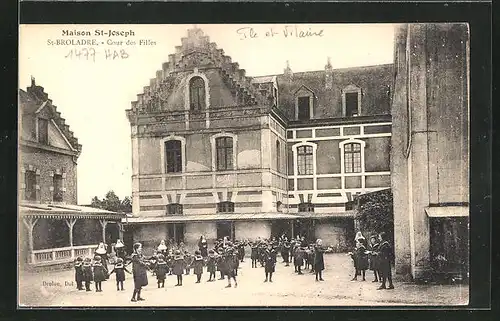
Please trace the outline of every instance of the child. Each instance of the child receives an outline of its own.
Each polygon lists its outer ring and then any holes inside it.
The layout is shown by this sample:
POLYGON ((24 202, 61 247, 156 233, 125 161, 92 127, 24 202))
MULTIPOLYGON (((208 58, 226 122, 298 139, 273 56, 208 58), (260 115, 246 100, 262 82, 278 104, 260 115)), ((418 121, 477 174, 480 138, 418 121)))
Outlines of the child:
POLYGON ((272 282, 272 275, 275 271, 276 257, 276 253, 273 249, 271 244, 269 244, 268 248, 265 253, 265 275, 266 277, 264 282, 272 282))
POLYGON ((97 256, 94 258, 93 271, 94 279, 96 290, 96 292, 102 292, 102 285, 101 283, 107 279, 107 272, 105 268, 101 262, 101 256, 97 256))
POLYGON ((357 280, 357 275, 362 275, 362 281, 363 281, 367 280, 365 279, 366 269, 368 269, 368 254, 366 250, 366 239, 362 238, 358 239, 358 243, 354 253, 355 269, 355 275, 353 279, 351 280, 357 280))
POLYGON ((245 246, 247 245, 246 242, 241 241, 238 247, 238 255, 240 259, 241 262, 244 262, 245 252, 245 246))
POLYGON ((154 249, 153 254, 149 261, 150 261, 149 267, 150 267, 153 273, 152 272, 153 277, 155 275, 156 267, 158 259, 157 256, 158 254, 156 250, 155 251, 154 249))
POLYGON ((378 276, 380 275, 378 269, 377 261, 378 259, 376 253, 378 251, 379 245, 376 235, 375 237, 374 235, 370 237, 370 247, 369 266, 370 270, 372 270, 374 274, 374 280, 371 282, 377 282, 382 281, 382 278, 378 276))
POLYGON ((221 272, 220 273, 220 277, 219 280, 223 280, 225 279, 224 262, 223 249, 219 247, 216 263, 217 267, 217 271, 221 272))
POLYGON ((235 255, 230 245, 229 245, 224 253, 223 262, 223 270, 225 275, 227 275, 228 280, 228 284, 225 288, 230 288, 232 287, 231 283, 231 279, 234 279, 235 284, 235 288, 237 287, 237 283, 235 271, 236 268, 234 259, 235 255))
POLYGON ((123 283, 125 279, 125 271, 130 274, 131 274, 131 272, 127 270, 123 263, 123 259, 121 258, 117 258, 116 263, 113 269, 109 274, 115 273, 116 277, 116 281, 117 291, 122 291, 124 290, 123 285, 123 283))
POLYGON ((284 260, 285 264, 285 266, 289 266, 289 262, 290 248, 291 247, 289 242, 288 241, 286 237, 285 236, 283 243, 282 252, 282 256, 284 260))
POLYGON ((302 275, 303 274, 301 270, 301 268, 304 263, 304 250, 300 247, 300 243, 296 243, 294 253, 294 260, 295 272, 296 272, 300 275, 302 275))
POLYGON ((169 250, 169 253, 166 259, 167 266, 169 271, 169 274, 167 275, 171 275, 173 274, 173 270, 174 260, 173 250, 169 250))
POLYGON ((212 282, 215 281, 216 262, 216 258, 214 250, 210 250, 208 253, 207 262, 207 271, 209 274, 209 278, 208 282, 212 282))
POLYGON ((186 250, 184 251, 185 269, 185 274, 188 275, 190 274, 190 269, 193 262, 193 258, 190 253, 186 250))
POLYGON ((239 247, 234 247, 232 248, 233 258, 233 262, 232 266, 234 271, 234 275, 237 276, 238 274, 239 265, 240 261, 239 256, 239 247))
POLYGON ((381 274, 382 278, 382 285, 377 289, 386 289, 386 280, 390 283, 387 289, 394 289, 392 281, 391 265, 393 257, 392 248, 387 239, 387 235, 383 232, 379 234, 379 241, 381 242, 377 253, 379 270, 381 274))
POLYGON ((82 266, 83 276, 83 280, 85 283, 85 287, 86 291, 91 291, 90 286, 90 284, 93 279, 93 275, 92 268, 91 259, 87 257, 88 258, 85 258, 82 266))
POLYGON ((251 242, 251 254, 252 268, 257 268, 257 262, 259 257, 258 252, 258 246, 257 242, 253 242, 252 244, 251 242))
POLYGON ((84 280, 83 271, 83 258, 81 257, 77 257, 74 267, 75 269, 75 280, 77 284, 77 289, 79 290, 83 290, 83 278, 84 280))
POLYGON ((201 282, 201 278, 203 271, 204 260, 202 256, 201 255, 201 251, 197 250, 196 252, 195 250, 195 256, 192 265, 193 265, 194 273, 197 277, 197 279, 196 283, 200 283, 201 282))
POLYGON ((324 251, 322 245, 322 241, 321 239, 317 239, 316 244, 314 248, 313 259, 313 268, 315 272, 316 276, 316 281, 325 281, 322 277, 322 272, 324 269, 324 257, 323 255, 324 251))
POLYGON ((135 243, 133 246, 135 252, 131 255, 132 265, 132 270, 134 281, 134 291, 131 300, 133 302, 146 300, 141 296, 142 287, 148 285, 147 272, 148 267, 149 269, 148 262, 145 258, 142 253, 142 243, 135 243))
POLYGON ((165 281, 167 272, 168 272, 168 266, 166 262, 165 263, 165 259, 164 255, 160 254, 158 256, 158 261, 155 268, 155 272, 157 279, 158 288, 164 288, 165 281))
POLYGON ((185 260, 183 255, 182 257, 180 250, 176 250, 175 253, 174 261, 173 266, 173 272, 177 277, 177 282, 176 286, 182 286, 182 278, 185 266, 185 260))

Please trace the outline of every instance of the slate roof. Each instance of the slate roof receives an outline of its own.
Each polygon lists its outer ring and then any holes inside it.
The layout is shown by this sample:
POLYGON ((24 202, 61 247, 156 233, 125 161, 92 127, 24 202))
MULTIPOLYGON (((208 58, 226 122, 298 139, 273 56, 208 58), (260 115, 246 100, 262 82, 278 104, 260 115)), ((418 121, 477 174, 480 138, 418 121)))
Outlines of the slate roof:
POLYGON ((43 87, 36 85, 34 77, 32 79, 31 86, 27 87, 26 91, 19 89, 19 107, 22 111, 23 115, 32 115, 40 111, 45 108, 49 108, 52 115, 52 118, 73 148, 80 153, 82 148, 74 134, 66 123, 64 118, 62 118, 61 113, 57 111, 57 107, 52 102, 47 93, 46 94, 43 87))

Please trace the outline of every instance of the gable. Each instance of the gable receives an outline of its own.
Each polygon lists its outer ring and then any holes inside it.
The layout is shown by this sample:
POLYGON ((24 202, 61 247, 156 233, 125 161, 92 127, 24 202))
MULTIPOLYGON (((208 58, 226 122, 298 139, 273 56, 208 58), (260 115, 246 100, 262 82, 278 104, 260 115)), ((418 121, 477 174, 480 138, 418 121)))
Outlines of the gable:
POLYGON ((50 146, 52 146, 63 149, 73 151, 72 147, 70 145, 67 140, 67 139, 57 126, 56 126, 52 120, 49 120, 48 127, 48 142, 50 146))

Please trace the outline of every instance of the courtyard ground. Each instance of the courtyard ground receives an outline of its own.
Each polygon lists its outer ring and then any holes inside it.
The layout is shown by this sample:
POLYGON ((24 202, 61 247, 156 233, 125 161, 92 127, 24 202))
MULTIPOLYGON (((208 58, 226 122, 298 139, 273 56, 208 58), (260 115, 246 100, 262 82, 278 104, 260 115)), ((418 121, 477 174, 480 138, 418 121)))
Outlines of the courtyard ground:
POLYGON ((125 306, 130 307, 153 306, 178 307, 264 306, 386 306, 409 305, 464 305, 468 303, 469 289, 467 285, 419 285, 411 283, 394 282, 395 290, 376 290, 378 283, 372 283, 373 274, 367 270, 367 281, 350 281, 354 273, 351 258, 344 254, 330 254, 325 256, 326 269, 323 273, 324 282, 315 282, 315 274, 296 275, 293 265, 286 267, 279 257, 272 283, 264 283, 264 268, 252 268, 249 257, 240 265, 237 288, 225 288, 227 281, 206 282, 209 275, 204 271, 201 284, 196 284, 196 275, 184 276, 183 287, 176 287, 176 276, 168 277, 164 288, 158 289, 155 277, 149 274, 149 285, 143 289, 142 296, 147 300, 140 302, 130 302, 134 282, 130 274, 126 274, 127 279, 124 285, 125 291, 117 291, 113 274, 109 280, 102 283, 103 292, 96 293, 93 283, 91 292, 76 290, 73 270, 38 272, 20 272, 18 300, 20 307, 116 307, 125 306))

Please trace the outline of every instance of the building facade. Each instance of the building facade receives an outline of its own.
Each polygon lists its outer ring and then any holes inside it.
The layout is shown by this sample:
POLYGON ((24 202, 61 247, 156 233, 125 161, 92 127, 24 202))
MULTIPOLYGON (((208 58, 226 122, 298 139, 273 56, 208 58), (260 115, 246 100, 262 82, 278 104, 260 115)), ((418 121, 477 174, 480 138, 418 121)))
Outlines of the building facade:
POLYGON ((469 82, 468 29, 466 24, 447 24, 414 24, 398 26, 395 35, 395 81, 392 108, 393 125, 392 132, 391 172, 394 207, 396 268, 397 273, 410 274, 416 279, 425 277, 430 270, 465 274, 468 270, 469 160, 469 82))
POLYGON ((309 239, 322 238, 325 243, 341 250, 353 237, 353 213, 345 204, 353 195, 390 187, 390 141, 391 137, 390 88, 393 74, 392 65, 386 65, 340 69, 333 69, 329 61, 322 71, 294 73, 288 64, 283 74, 257 77, 250 77, 199 29, 191 29, 174 52, 127 112, 131 127, 132 151, 132 192, 134 217, 127 220, 133 231, 133 239, 144 243, 146 247, 154 247, 162 239, 172 239, 194 246, 202 233, 211 242, 224 236, 240 239, 266 238, 286 234, 290 237, 303 234, 309 239))
POLYGON ((20 263, 31 265, 44 265, 70 261, 80 255, 90 255, 99 241, 119 238, 122 215, 110 212, 77 205, 77 160, 81 152, 81 146, 42 87, 37 85, 33 78, 31 85, 26 91, 19 89, 19 194, 19 244, 20 263))

